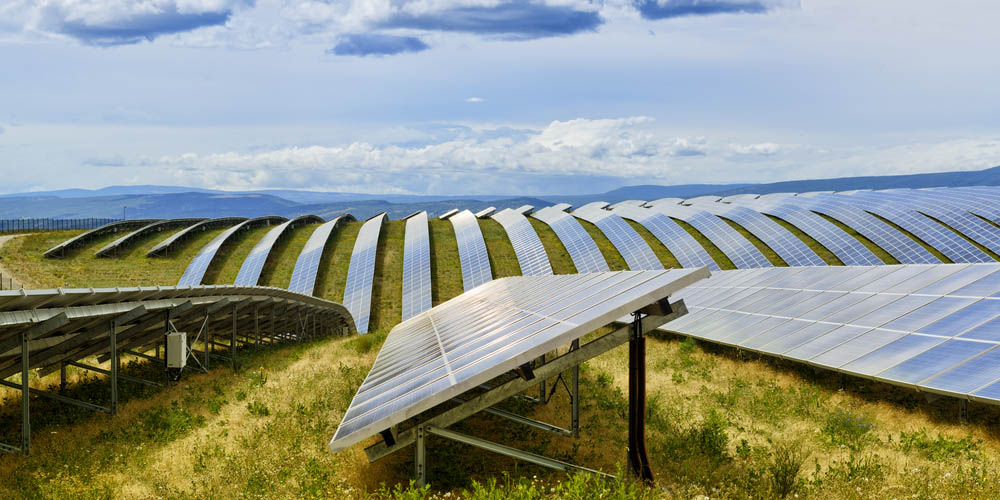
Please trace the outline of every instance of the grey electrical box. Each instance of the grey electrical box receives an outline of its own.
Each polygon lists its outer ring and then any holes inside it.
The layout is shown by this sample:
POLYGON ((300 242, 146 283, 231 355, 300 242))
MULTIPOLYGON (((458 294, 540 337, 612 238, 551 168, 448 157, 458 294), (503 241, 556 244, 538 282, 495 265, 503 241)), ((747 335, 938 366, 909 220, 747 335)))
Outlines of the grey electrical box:
POLYGON ((167 335, 167 346, 166 350, 167 356, 167 368, 184 368, 186 365, 188 350, 186 339, 186 332, 174 332, 167 335))

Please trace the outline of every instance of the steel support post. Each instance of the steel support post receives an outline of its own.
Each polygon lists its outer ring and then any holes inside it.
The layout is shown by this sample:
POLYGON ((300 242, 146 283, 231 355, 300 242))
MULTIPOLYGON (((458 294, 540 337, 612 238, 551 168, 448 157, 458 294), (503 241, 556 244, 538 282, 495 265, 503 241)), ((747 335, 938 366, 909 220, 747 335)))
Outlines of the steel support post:
POLYGON ((211 314, 206 311, 205 328, 205 341, 203 345, 204 349, 204 367, 206 371, 210 369, 210 358, 214 353, 214 344, 212 340, 211 314))
POLYGON ((968 400, 963 398, 959 400, 959 411, 960 421, 964 424, 968 422, 968 400))
POLYGON ((22 437, 21 450, 23 454, 30 455, 30 410, 29 405, 30 399, 29 376, 29 333, 26 331, 22 333, 21 354, 21 391, 22 399, 21 403, 22 409, 22 437))
POLYGON ((259 305, 254 305, 253 313, 254 327, 254 346, 256 347, 260 345, 261 335, 260 337, 259 312, 259 305))
MULTIPOLYGON (((574 437, 579 437, 580 433, 580 426, 579 411, 580 407, 579 386, 579 380, 580 368, 578 364, 573 367, 572 383, 571 406, 571 430, 574 437)), ((579 339, 572 341, 571 350, 575 351, 580 348, 579 339)))
POLYGON ((170 330, 170 310, 168 309, 164 311, 164 328, 163 347, 164 379, 164 386, 169 388, 170 376, 169 378, 168 349, 168 337, 170 330))
POLYGON ((109 344, 111 356, 110 363, 110 373, 111 399, 110 408, 112 416, 116 416, 118 412, 118 383, 120 363, 119 352, 117 346, 117 324, 113 319, 110 323, 109 336, 109 344))
MULTIPOLYGON (((545 379, 541 379, 539 383, 539 394, 538 401, 541 405, 546 403, 546 383, 545 379)), ((540 362, 539 366, 545 365, 545 354, 543 354, 539 358, 540 362)))
POLYGON ((230 354, 231 367, 234 372, 236 371, 236 352, 237 344, 236 339, 238 315, 238 306, 234 304, 232 316, 232 324, 230 354))
POLYGON ((426 483, 426 429, 422 426, 417 426, 416 431, 415 461, 415 467, 416 485, 419 487, 423 487, 426 483))
POLYGON ((275 308, 277 307, 272 307, 269 319, 270 327, 270 338, 269 343, 273 344, 277 343, 276 337, 275 318, 275 308))
POLYGON ((67 384, 67 379, 66 362, 60 362, 60 392, 65 391, 67 384))
POLYGON ((629 343, 629 421, 628 444, 628 460, 629 470, 639 478, 648 482, 653 482, 653 476, 649 462, 645 440, 646 382, 646 367, 645 358, 646 348, 641 313, 637 312, 633 314, 629 343))

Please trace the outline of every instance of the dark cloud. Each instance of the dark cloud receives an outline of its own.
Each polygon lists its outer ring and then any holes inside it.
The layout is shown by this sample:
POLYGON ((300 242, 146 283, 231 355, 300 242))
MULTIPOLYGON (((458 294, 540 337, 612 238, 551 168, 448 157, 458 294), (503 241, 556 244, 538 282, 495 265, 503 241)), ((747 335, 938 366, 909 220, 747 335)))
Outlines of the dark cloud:
POLYGON ((655 0, 634 0, 634 5, 643 18, 652 20, 691 16, 704 16, 717 14, 734 13, 748 14, 763 13, 768 11, 768 7, 764 2, 753 0, 668 0, 662 4, 655 0))
POLYGON ((328 52, 338 55, 369 56, 381 56, 398 54, 406 52, 418 52, 426 50, 430 47, 417 37, 399 36, 370 33, 372 34, 350 34, 341 36, 336 46, 328 52))
POLYGON ((88 45, 101 46, 112 46, 133 44, 145 41, 151 41, 160 36, 184 32, 207 26, 225 25, 234 11, 228 9, 216 12, 190 13, 180 13, 173 4, 158 13, 132 16, 126 18, 95 24, 79 21, 62 21, 55 27, 55 31, 72 37, 88 45))
POLYGON ((579 32, 596 30, 604 21, 597 12, 581 11, 565 6, 549 6, 521 0, 492 7, 459 7, 427 14, 398 14, 380 24, 386 28, 403 28, 450 32, 459 32, 486 35, 497 35, 514 39, 532 39, 567 35, 579 32))

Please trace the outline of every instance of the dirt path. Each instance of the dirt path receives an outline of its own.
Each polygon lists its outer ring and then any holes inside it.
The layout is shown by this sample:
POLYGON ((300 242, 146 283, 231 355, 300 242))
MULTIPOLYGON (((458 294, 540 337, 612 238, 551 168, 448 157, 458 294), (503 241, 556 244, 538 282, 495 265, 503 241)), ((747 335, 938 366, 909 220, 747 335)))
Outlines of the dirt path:
MULTIPOLYGON (((12 289, 16 290, 22 288, 30 288, 15 277, 12 271, 4 265, 4 261, 0 258, 0 290, 8 290, 12 289)), ((15 238, 26 236, 28 234, 14 234, 10 235, 0 235, 0 248, 2 248, 6 243, 15 238)))

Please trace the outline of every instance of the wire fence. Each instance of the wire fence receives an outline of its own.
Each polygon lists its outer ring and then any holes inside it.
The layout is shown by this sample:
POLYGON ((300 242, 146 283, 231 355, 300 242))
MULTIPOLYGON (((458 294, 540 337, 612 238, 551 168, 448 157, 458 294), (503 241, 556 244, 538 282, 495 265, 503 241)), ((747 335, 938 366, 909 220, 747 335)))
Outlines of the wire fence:
POLYGON ((91 229, 121 220, 113 218, 85 218, 69 219, 47 218, 24 218, 20 219, 0 219, 0 233, 7 232, 40 231, 84 229, 91 229))

